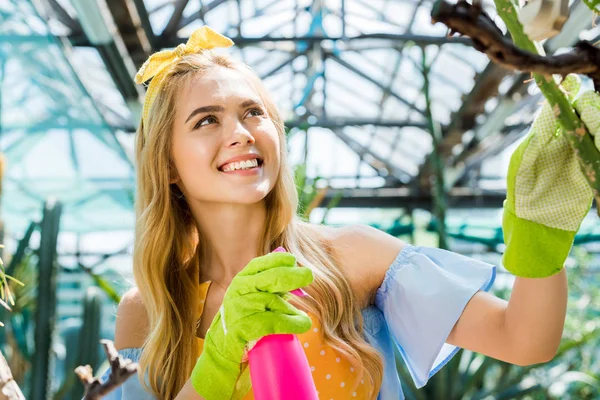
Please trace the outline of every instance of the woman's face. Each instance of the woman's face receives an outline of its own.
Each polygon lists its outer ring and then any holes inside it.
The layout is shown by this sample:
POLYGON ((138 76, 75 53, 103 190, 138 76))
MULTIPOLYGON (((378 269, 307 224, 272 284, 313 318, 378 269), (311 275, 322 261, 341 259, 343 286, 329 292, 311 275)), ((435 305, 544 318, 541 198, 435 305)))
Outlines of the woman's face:
POLYGON ((204 73, 194 77, 181 89, 176 100, 176 112, 173 130, 173 144, 172 153, 175 169, 170 183, 177 183, 189 201, 248 204, 259 202, 271 191, 278 176, 280 161, 278 132, 258 94, 248 81, 239 72, 222 67, 213 67, 204 73))

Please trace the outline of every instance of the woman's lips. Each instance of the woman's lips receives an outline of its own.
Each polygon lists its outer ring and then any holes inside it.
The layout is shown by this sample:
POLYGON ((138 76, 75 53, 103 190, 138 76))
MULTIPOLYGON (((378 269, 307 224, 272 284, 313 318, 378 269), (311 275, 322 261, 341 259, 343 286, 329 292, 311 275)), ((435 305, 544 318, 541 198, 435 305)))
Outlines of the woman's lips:
POLYGON ((220 172, 225 173, 223 174, 242 176, 250 176, 257 175, 261 172, 263 165, 261 164, 257 167, 255 167, 247 169, 242 169, 231 171, 224 171, 220 170, 220 172))

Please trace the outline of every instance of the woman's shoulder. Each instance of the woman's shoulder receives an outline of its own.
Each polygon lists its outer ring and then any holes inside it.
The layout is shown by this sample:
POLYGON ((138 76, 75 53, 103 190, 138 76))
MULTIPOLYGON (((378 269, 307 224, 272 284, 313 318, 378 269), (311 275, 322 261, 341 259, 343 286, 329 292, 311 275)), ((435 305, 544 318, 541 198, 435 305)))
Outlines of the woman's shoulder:
POLYGON ((115 346, 118 350, 128 348, 138 348, 142 347, 148 332, 149 322, 145 305, 143 301, 142 296, 137 287, 133 287, 126 292, 122 297, 117 310, 115 330, 115 346))
POLYGON ((366 305, 373 304, 376 291, 381 285, 388 269, 405 245, 405 242, 371 226, 359 224, 340 227, 331 227, 318 225, 317 231, 328 241, 340 265, 345 272, 360 301, 366 305))

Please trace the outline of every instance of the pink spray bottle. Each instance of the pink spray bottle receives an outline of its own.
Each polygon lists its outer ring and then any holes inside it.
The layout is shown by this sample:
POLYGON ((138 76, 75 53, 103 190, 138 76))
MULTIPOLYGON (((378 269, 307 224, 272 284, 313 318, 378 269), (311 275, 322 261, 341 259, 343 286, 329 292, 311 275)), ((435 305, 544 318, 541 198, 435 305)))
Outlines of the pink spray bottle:
MULTIPOLYGON (((316 389, 308 361, 298 338, 292 334, 274 334, 261 338, 248 353, 248 359, 254 396, 255 400, 318 400, 316 389)), ((300 296, 306 295, 300 288, 290 293, 300 296)), ((279 247, 273 252, 284 252, 285 248, 279 247)))

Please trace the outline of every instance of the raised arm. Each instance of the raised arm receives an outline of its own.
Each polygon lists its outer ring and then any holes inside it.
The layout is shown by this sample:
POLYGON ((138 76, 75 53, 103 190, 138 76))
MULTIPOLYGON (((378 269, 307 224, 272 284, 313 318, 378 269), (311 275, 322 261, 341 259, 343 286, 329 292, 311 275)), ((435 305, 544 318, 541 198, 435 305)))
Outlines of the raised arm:
MULTIPOLYGON (((516 278, 510 301, 508 302, 483 291, 476 292, 467 304, 447 339, 447 343, 511 363, 519 365, 533 364, 547 361, 553 357, 560 341, 565 314, 567 297, 565 272, 546 278, 531 279, 525 278, 516 278)), ((339 229, 335 235, 335 246, 359 296, 373 304, 376 293, 383 281, 391 263, 406 244, 400 240, 369 226, 358 225, 339 229)))

